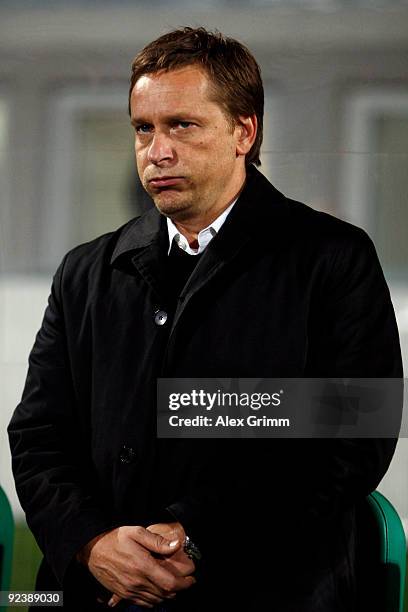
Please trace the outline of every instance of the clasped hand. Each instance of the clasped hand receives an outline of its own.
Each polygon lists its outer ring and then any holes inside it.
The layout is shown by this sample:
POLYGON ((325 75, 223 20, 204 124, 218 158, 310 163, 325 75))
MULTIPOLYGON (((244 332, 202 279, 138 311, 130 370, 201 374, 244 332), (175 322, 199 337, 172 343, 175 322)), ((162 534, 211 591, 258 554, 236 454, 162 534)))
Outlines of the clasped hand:
POLYGON ((185 531, 179 522, 155 524, 145 528, 141 526, 124 526, 99 535, 86 545, 77 556, 79 561, 86 564, 91 572, 99 582, 113 594, 107 605, 113 607, 122 599, 126 599, 143 607, 150 608, 166 599, 173 599, 178 591, 190 588, 196 581, 192 574, 195 570, 194 562, 185 554, 183 547, 185 531))

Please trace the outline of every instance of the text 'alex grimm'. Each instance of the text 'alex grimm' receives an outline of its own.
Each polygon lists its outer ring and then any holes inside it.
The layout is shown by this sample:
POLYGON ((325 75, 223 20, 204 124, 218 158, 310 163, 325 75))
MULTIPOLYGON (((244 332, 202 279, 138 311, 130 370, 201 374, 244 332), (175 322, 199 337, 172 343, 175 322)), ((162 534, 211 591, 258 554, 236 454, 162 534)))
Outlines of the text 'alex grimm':
POLYGON ((227 427, 225 428, 234 427, 290 427, 290 419, 286 418, 280 418, 258 417, 251 415, 245 418, 234 418, 227 416, 219 416, 215 419, 211 417, 199 415, 191 418, 183 417, 176 415, 169 416, 169 425, 173 427, 227 427))

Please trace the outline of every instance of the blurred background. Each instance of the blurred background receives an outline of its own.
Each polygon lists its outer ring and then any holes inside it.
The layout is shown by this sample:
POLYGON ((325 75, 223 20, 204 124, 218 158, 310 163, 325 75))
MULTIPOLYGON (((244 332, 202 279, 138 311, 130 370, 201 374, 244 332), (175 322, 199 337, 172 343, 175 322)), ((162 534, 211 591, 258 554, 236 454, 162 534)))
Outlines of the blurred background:
MULTIPOLYGON (((282 193, 366 228, 374 241, 390 288, 399 326, 406 372, 408 366, 408 3, 394 0, 208 0, 192 1, 58 0, 0 1, 0 463, 0 483, 10 498, 18 526, 14 559, 13 589, 32 589, 40 554, 25 524, 12 479, 6 427, 20 398, 27 369, 27 357, 42 319, 53 273, 67 249, 116 228, 149 206, 138 183, 133 156, 133 136, 126 111, 131 59, 143 45, 175 26, 187 25, 213 27, 248 44, 261 65, 266 92, 265 136, 261 169, 282 193)), ((379 488, 395 505, 408 532, 408 439, 401 439, 391 466, 379 488)))

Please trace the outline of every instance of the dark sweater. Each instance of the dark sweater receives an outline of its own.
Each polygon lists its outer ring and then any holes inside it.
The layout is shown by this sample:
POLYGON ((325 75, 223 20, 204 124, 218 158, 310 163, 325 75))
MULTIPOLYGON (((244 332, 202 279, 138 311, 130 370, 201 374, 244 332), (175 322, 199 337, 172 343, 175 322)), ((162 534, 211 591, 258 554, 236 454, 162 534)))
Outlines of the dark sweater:
POLYGON ((177 303, 178 298, 197 264, 200 259, 202 254, 196 255, 191 255, 182 250, 173 238, 171 250, 164 262, 163 275, 162 273, 163 292, 169 312, 174 313, 177 303))

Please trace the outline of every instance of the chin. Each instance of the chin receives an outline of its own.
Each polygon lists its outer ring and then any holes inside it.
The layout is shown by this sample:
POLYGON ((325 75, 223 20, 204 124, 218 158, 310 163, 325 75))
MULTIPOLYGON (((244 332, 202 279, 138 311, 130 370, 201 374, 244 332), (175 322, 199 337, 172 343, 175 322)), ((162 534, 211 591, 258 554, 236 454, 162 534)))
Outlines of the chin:
POLYGON ((153 199, 156 207, 161 213, 167 216, 176 216, 183 215, 189 207, 189 203, 177 201, 176 199, 164 198, 160 195, 158 196, 156 195, 153 199))

